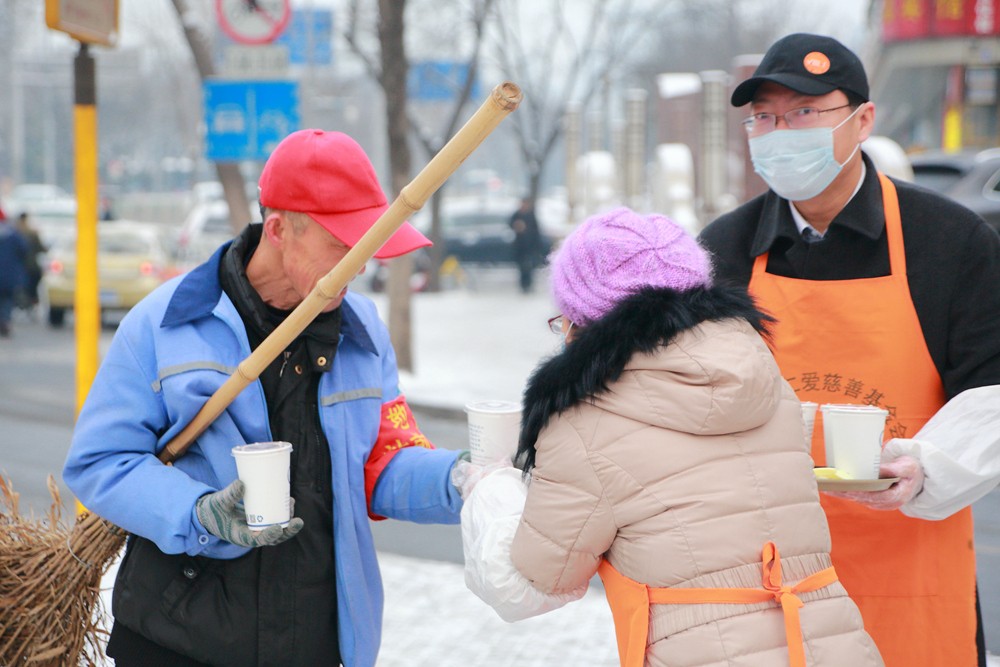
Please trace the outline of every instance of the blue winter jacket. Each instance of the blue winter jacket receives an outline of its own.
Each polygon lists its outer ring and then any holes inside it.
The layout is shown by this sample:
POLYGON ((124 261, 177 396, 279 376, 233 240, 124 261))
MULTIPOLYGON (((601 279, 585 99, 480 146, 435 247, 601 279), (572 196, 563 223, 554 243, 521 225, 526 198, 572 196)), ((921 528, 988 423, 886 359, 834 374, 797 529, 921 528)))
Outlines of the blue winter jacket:
MULTIPOLYGON (((66 483, 88 509, 130 532, 152 540, 162 551, 232 560, 248 551, 208 534, 195 516, 197 498, 225 487, 237 477, 232 446, 271 439, 263 391, 259 380, 246 388, 172 467, 154 457, 195 415, 201 406, 251 352, 243 323, 217 279, 225 245, 204 265, 161 286, 125 316, 108 350, 80 414, 63 474, 66 483)), ((349 292, 342 306, 341 338, 333 368, 323 375, 320 385, 321 422, 331 453, 339 633, 343 663, 348 667, 374 666, 381 635, 383 596, 364 488, 364 466, 379 431, 382 404, 398 397, 396 360, 387 332, 370 300, 349 292)), ((371 504, 372 514, 423 523, 458 523, 462 500, 448 478, 458 452, 411 447, 400 451, 380 475, 371 504)))
POLYGON ((0 293, 11 294, 27 284, 27 271, 25 267, 28 257, 28 245, 23 236, 7 222, 0 221, 0 293))

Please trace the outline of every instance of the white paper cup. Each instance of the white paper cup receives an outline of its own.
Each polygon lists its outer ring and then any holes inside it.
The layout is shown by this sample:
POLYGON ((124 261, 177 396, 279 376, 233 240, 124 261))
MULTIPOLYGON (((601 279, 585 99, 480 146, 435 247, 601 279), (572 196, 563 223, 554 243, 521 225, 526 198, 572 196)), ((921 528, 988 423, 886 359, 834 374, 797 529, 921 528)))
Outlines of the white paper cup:
POLYGON ((872 406, 824 404, 820 408, 823 414, 824 436, 827 466, 836 468, 855 479, 878 479, 884 431, 888 411, 872 406))
POLYGON ((245 485, 244 505, 247 523, 251 530, 262 530, 273 525, 287 526, 291 517, 290 504, 290 455, 293 447, 290 443, 277 441, 255 443, 232 447, 232 453, 235 458, 239 478, 245 485))
POLYGON ((521 406, 517 403, 507 401, 490 400, 469 403, 465 407, 468 417, 469 442, 472 464, 483 465, 507 459, 511 459, 516 451, 520 432, 521 406))
POLYGON ((816 402, 802 401, 801 408, 803 424, 803 432, 807 447, 811 447, 813 436, 815 422, 815 418, 818 406, 816 402))

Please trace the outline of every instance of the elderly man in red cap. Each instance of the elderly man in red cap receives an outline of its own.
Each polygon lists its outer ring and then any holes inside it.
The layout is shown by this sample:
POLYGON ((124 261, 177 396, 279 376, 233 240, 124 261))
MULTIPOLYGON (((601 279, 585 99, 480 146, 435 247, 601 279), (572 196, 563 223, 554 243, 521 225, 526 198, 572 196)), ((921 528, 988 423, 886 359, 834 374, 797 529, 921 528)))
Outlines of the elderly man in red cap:
MULTIPOLYGON (((832 559, 842 582, 861 609, 865 624, 889 667, 986 664, 983 637, 978 631, 971 504, 995 487, 1000 476, 1000 276, 1000 242, 995 231, 971 211, 942 196, 880 174, 861 148, 874 129, 875 113, 864 68, 858 56, 829 36, 798 33, 781 38, 769 49, 752 77, 736 86, 730 102, 736 107, 749 106, 744 123, 754 168, 770 191, 715 220, 700 236, 713 255, 717 279, 747 285, 763 309, 777 317, 772 344, 780 368, 802 401, 875 405, 888 411, 880 479, 864 490, 821 496, 833 539, 832 559)), ((828 465, 821 428, 817 428, 811 444, 815 464, 828 465)))
MULTIPOLYGON (((372 667, 380 641, 383 594, 369 520, 388 517, 419 522, 458 523, 462 500, 450 477, 455 465, 468 465, 456 451, 436 450, 420 432, 397 384, 397 367, 388 334, 370 300, 344 290, 227 409, 173 466, 163 466, 155 456, 238 366, 310 292, 386 210, 387 202, 369 159, 358 144, 342 133, 306 129, 289 135, 273 151, 259 181, 263 223, 250 225, 203 265, 161 287, 131 311, 121 323, 79 417, 63 479, 88 508, 132 533, 112 597, 115 622, 107 650, 118 666, 263 665, 372 667), (240 505, 243 491, 231 453, 234 444, 287 440, 292 446, 290 480, 295 516, 287 525, 250 531, 240 505)), ((429 245, 429 241, 407 223, 375 255, 386 259, 429 245)))

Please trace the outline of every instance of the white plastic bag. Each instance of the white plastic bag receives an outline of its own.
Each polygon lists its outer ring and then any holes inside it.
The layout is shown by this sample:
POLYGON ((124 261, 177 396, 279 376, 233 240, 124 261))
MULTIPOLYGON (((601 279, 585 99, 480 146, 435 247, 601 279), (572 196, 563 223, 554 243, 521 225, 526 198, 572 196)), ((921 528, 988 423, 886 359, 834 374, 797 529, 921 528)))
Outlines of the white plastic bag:
POLYGON ((510 554, 511 545, 525 504, 527 489, 519 470, 511 467, 504 467, 488 474, 480 480, 466 500, 461 513, 461 522, 465 563, 465 581, 468 588, 478 597, 492 607, 504 621, 513 622, 546 613, 584 596, 587 584, 569 593, 550 595, 535 588, 513 565, 510 554))
POLYGON ((922 491, 899 509, 902 513, 912 517, 930 520, 941 520, 973 503, 994 489, 1000 480, 1000 386, 994 385, 966 390, 950 400, 910 439, 892 439, 885 444, 882 456, 883 463, 908 454, 921 462, 925 477, 922 491))

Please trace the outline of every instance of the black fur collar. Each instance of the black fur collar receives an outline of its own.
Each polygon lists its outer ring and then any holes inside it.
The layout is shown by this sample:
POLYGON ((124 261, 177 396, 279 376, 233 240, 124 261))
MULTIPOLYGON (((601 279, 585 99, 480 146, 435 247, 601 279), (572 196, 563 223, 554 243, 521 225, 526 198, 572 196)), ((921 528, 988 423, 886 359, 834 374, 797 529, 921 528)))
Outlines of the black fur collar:
POLYGON ((604 317, 577 332, 572 342, 561 352, 543 362, 532 374, 524 391, 522 424, 515 462, 526 474, 534 467, 536 439, 550 418, 580 402, 606 391, 608 385, 619 378, 629 360, 637 353, 647 353, 669 342, 679 333, 692 328, 703 322, 735 318, 746 319, 758 332, 768 336, 767 326, 774 318, 759 310, 744 288, 718 286, 682 292, 652 287, 646 288, 625 299, 604 317))

